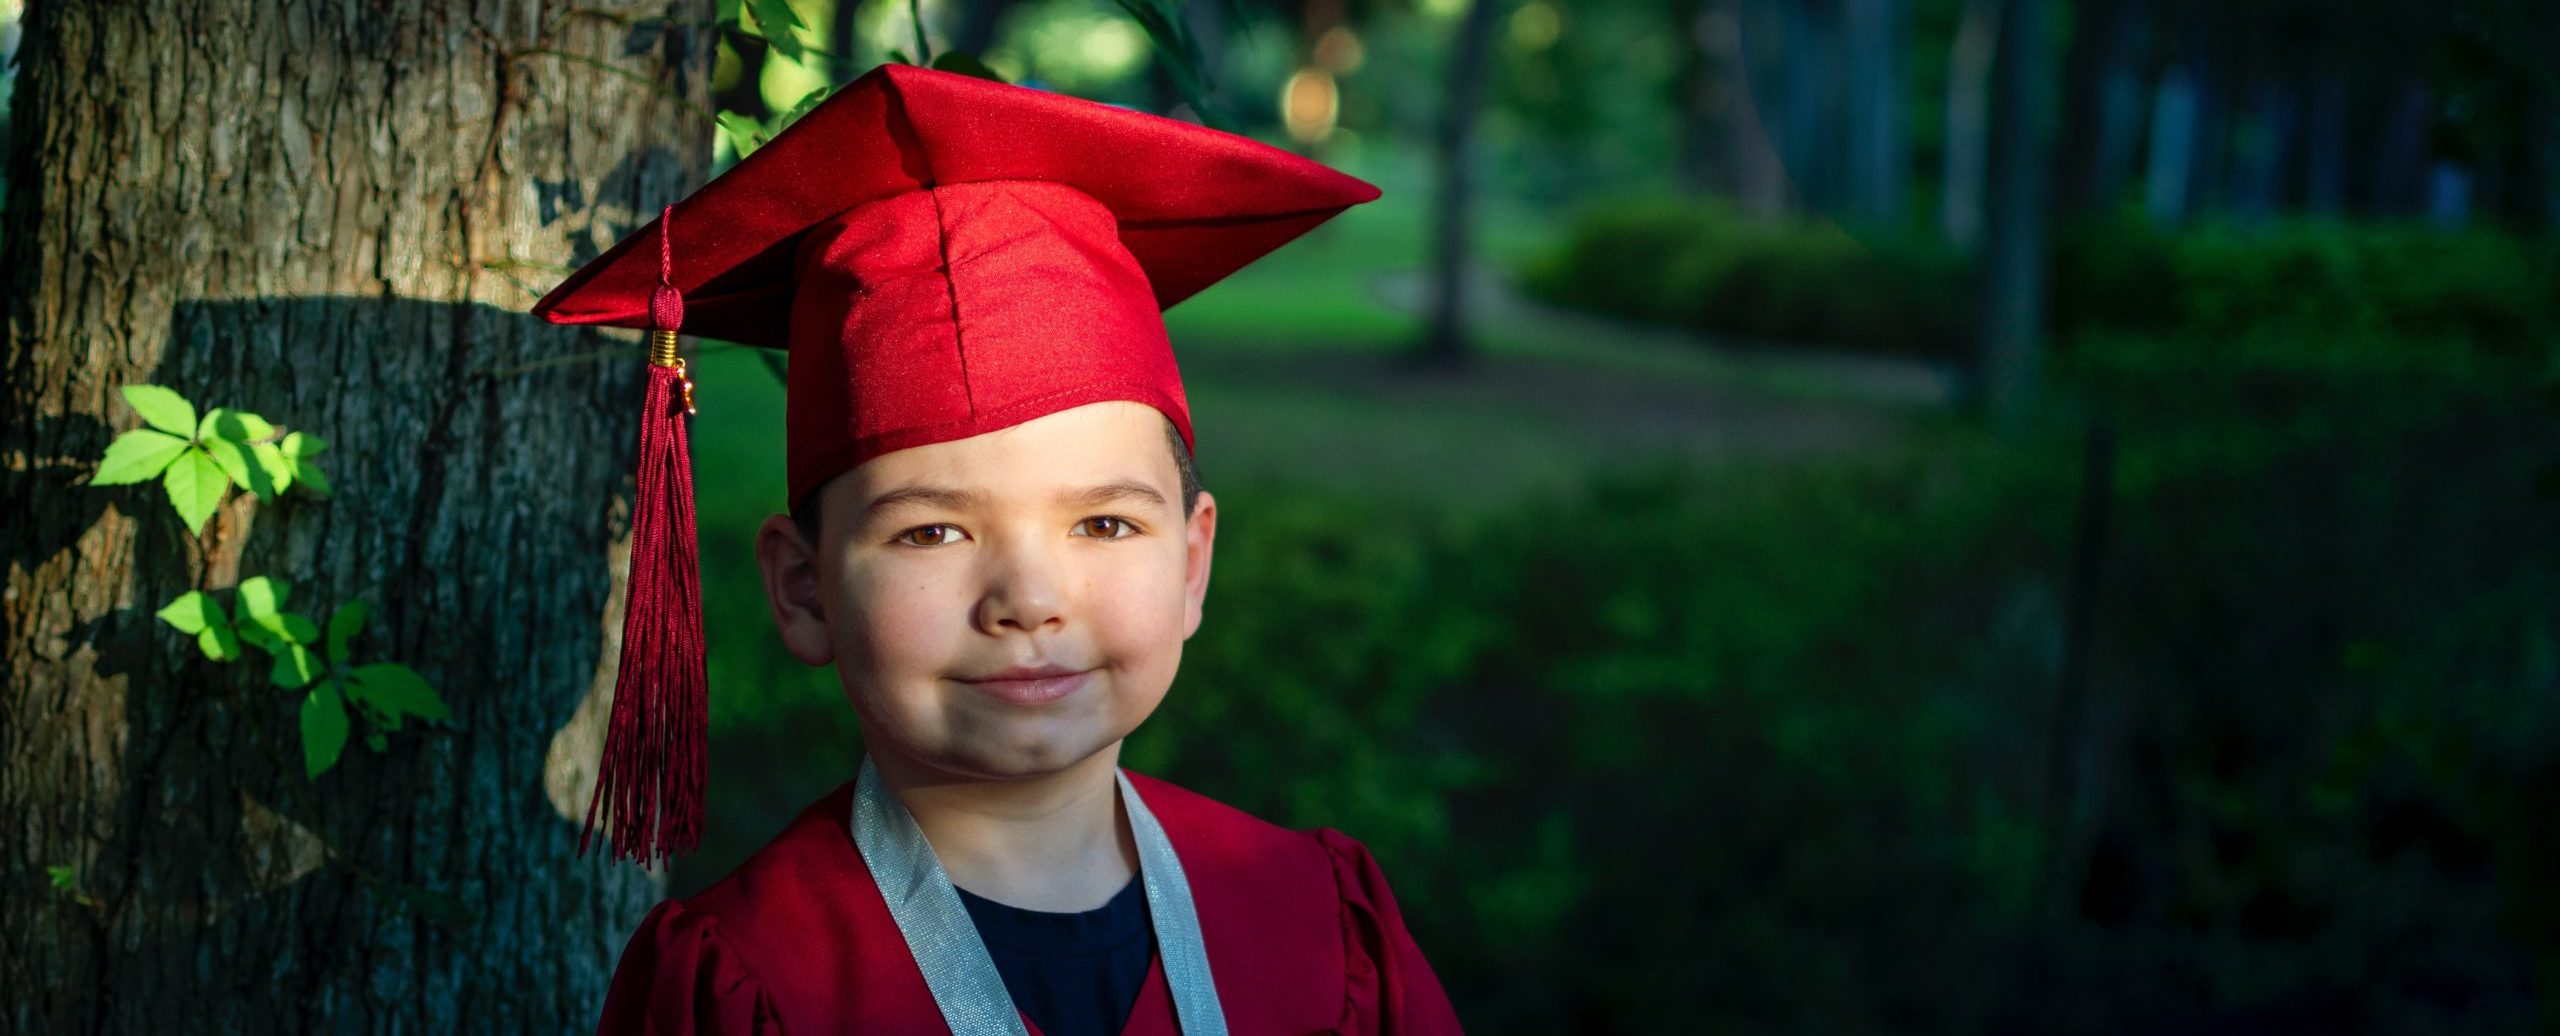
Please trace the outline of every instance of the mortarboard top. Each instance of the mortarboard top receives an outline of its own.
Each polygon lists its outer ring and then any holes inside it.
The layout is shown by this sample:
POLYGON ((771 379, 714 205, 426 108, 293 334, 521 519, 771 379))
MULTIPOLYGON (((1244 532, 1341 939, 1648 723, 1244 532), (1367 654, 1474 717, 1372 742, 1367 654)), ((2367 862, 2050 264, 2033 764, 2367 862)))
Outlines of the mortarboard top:
POLYGON ((678 326, 698 335, 790 351, 786 391, 789 498, 795 504, 832 477, 884 452, 982 434, 1090 402, 1129 399, 1159 408, 1189 443, 1192 423, 1160 313, 1348 208, 1379 197, 1378 188, 1290 152, 1215 129, 1043 91, 895 63, 861 75, 733 167, 568 277, 532 310, 550 322, 645 328, 654 332, 621 663, 595 803, 610 805, 615 854, 641 859, 689 850, 699 837, 705 710, 686 416, 693 408, 673 339, 678 326))
MULTIPOLYGON (((689 334, 789 350, 790 499, 877 453, 988 431, 1109 395, 1020 409, 1037 395, 1099 391, 1098 381, 1137 381, 1128 397, 1164 408, 1188 441, 1191 432, 1160 313, 1349 207, 1379 197, 1378 188, 1290 152, 1223 131, 1062 95, 919 67, 890 63, 861 76, 673 209, 664 250, 689 334)), ((654 221, 569 277, 533 308, 551 322, 647 328, 661 267, 660 228, 654 221)))

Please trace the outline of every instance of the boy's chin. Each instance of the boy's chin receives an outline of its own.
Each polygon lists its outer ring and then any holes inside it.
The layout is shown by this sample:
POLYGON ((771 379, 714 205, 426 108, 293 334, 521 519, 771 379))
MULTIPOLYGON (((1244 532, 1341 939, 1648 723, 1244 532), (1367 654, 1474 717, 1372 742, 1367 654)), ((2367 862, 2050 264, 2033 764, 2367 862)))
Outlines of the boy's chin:
POLYGON ((1103 756, 1115 753, 1123 737, 1092 734, 1084 736, 1009 737, 1000 741, 963 741, 926 748, 910 748, 903 752, 923 768, 960 779, 999 781, 1035 779, 1067 772, 1103 756))

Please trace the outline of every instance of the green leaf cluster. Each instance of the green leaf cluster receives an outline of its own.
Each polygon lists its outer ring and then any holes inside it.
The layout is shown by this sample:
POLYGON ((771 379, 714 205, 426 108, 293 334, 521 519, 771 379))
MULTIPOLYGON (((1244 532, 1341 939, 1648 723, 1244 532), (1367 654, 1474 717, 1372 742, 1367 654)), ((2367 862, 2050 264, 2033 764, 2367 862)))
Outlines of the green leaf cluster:
POLYGON ((763 121, 735 110, 724 110, 717 115, 718 128, 734 153, 740 158, 748 155, 812 110, 833 93, 833 87, 821 86, 810 91, 790 109, 763 121))
MULTIPOLYGON (((804 65, 811 56, 834 61, 840 57, 801 41, 797 31, 805 24, 785 0, 722 0, 712 27, 733 50, 758 45, 804 65)), ((833 86, 820 86, 810 91, 787 110, 762 119, 736 110, 721 110, 714 118, 721 136, 735 156, 742 159, 807 114, 835 92, 833 86)), ((918 57, 911 57, 902 50, 892 49, 887 53, 894 63, 918 65, 999 82, 1006 80, 974 54, 949 50, 938 55, 923 51, 920 37, 918 57)))
POLYGON ((146 425, 123 433, 108 447, 89 483, 96 486, 136 484, 157 479, 189 532, 197 534, 235 485, 269 503, 296 484, 326 496, 330 483, 312 458, 327 448, 324 441, 300 431, 286 433, 254 412, 217 408, 199 418, 195 405, 176 392, 163 386, 141 384, 121 387, 120 392, 146 425))
POLYGON ((1207 70, 1207 64, 1200 44, 1183 15, 1183 0, 1112 0, 1148 35, 1171 79, 1189 107, 1212 127, 1233 130, 1235 120, 1211 97, 1215 85, 1207 70))
POLYGON ((260 649, 273 659, 269 681, 280 689, 305 691, 299 716, 307 774, 314 777, 335 765, 352 733, 351 713, 360 713, 367 724, 366 745, 378 754, 387 748, 387 733, 399 730, 406 719, 441 721, 451 716, 437 691, 410 667, 394 662, 355 664, 352 646, 370 619, 370 607, 363 601, 346 602, 331 613, 324 628, 305 615, 284 610, 291 588, 287 582, 263 576, 243 581, 235 591, 235 609, 227 613, 215 596, 200 590, 183 595, 157 613, 161 619, 182 632, 192 634, 207 657, 221 662, 240 659, 242 643, 260 649))
MULTIPOLYGON (((356 665, 350 648, 369 620, 371 608, 360 600, 340 605, 323 628, 307 616, 285 610, 290 584, 261 575, 239 583, 231 609, 205 590, 184 593, 155 613, 164 623, 194 638, 205 657, 222 663, 244 659, 244 644, 271 656, 270 682, 280 688, 305 692, 299 715, 307 775, 314 777, 336 764, 353 730, 351 712, 366 720, 365 743, 379 754, 406 719, 446 720, 450 712, 433 687, 411 668, 393 661, 356 665)), ((197 534, 234 485, 268 502, 298 483, 326 496, 330 484, 313 459, 327 447, 319 438, 300 431, 285 432, 258 414, 219 407, 199 417, 195 405, 170 388, 146 384, 125 386, 120 391, 146 425, 122 435, 109 446, 91 485, 121 485, 159 479, 181 519, 197 534)))

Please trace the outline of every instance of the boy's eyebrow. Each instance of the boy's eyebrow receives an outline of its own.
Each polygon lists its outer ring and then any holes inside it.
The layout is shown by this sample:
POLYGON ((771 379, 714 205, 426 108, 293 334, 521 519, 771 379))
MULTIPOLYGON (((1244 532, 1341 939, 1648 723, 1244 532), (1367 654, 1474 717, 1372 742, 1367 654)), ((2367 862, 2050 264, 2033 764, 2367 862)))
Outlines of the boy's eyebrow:
POLYGON ((957 510, 985 503, 986 495, 982 491, 957 489, 927 485, 910 485, 889 491, 871 501, 863 510, 866 521, 884 511, 903 506, 921 505, 957 510))
MULTIPOLYGON (((866 520, 892 509, 904 506, 927 506, 955 510, 984 506, 988 500, 986 492, 930 485, 908 485, 889 491, 871 501, 863 511, 866 520)), ((1152 486, 1136 478, 1122 477, 1091 487, 1063 490, 1056 497, 1059 502, 1088 507, 1097 507, 1117 501, 1133 499, 1148 502, 1160 508, 1169 506, 1164 496, 1152 486)))
POLYGON ((1168 507, 1165 497, 1151 485, 1134 478, 1122 477, 1099 485, 1080 490, 1063 491, 1059 495, 1059 500, 1089 507, 1096 507, 1126 499, 1142 500, 1161 508, 1168 507))

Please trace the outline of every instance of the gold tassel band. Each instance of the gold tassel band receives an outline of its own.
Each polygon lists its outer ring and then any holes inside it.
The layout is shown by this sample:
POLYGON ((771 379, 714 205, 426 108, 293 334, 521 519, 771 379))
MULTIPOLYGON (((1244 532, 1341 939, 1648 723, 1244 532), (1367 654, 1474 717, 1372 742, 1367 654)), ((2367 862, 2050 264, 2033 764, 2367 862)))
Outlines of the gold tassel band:
POLYGON ((651 330, 650 335, 651 352, 650 361, 653 365, 664 367, 676 367, 682 363, 677 357, 677 332, 672 330, 651 330))

